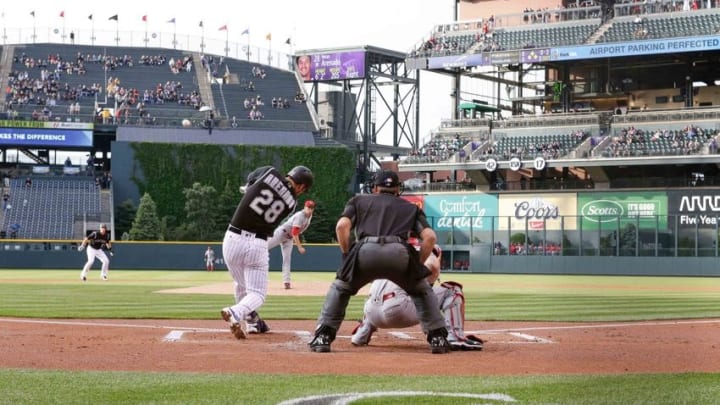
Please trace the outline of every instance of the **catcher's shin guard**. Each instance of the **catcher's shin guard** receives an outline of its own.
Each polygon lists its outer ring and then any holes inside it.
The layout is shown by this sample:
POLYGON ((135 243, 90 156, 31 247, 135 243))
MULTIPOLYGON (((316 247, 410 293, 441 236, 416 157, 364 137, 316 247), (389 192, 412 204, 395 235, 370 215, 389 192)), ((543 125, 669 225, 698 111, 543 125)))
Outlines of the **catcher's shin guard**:
POLYGON ((450 281, 441 284, 446 290, 444 297, 440 303, 440 308, 445 319, 446 327, 449 333, 448 341, 460 341, 464 340, 464 327, 465 317, 464 304, 465 302, 461 284, 450 281))

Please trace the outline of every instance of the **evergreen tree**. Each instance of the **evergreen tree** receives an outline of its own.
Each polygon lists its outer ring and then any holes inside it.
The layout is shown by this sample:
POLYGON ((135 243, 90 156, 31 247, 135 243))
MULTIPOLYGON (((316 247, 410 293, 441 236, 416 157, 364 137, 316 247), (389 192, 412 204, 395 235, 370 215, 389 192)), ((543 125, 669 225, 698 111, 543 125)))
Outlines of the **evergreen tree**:
POLYGON ((194 231, 197 239, 203 241, 212 239, 212 236, 216 234, 218 216, 217 213, 219 209, 216 203, 218 194, 215 188, 209 185, 203 185, 198 182, 194 182, 191 188, 185 188, 183 191, 185 198, 186 225, 189 230, 194 231))
POLYGON ((116 208, 115 213, 115 219, 114 223, 115 229, 115 233, 118 235, 122 235, 127 232, 129 232, 132 226, 133 220, 136 215, 137 209, 131 199, 128 199, 123 202, 116 208))
POLYGON ((150 194, 145 193, 141 199, 140 202, 135 219, 130 230, 130 236, 131 240, 162 240, 162 234, 160 230, 160 221, 157 214, 157 207, 150 194))

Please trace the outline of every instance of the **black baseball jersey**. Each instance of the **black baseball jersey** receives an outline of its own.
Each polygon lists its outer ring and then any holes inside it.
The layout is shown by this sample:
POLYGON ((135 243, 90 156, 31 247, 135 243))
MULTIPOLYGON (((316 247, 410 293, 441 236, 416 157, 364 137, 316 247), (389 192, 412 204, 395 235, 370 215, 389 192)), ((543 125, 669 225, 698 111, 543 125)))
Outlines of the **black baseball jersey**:
POLYGON ((394 235, 407 239, 410 231, 420 234, 423 229, 430 227, 424 212, 416 205, 393 194, 382 193, 378 194, 365 194, 357 195, 350 199, 344 209, 342 216, 351 219, 357 238, 361 239, 366 236, 389 236, 394 235))
POLYGON ((106 231, 104 235, 99 231, 94 231, 87 236, 89 246, 96 249, 100 249, 106 244, 110 241, 110 233, 106 231))
POLYGON ((271 236, 278 224, 294 211, 296 204, 296 199, 294 192, 286 178, 277 170, 271 166, 266 166, 257 169, 248 176, 248 184, 244 195, 237 207, 230 224, 234 227, 261 235, 271 236))

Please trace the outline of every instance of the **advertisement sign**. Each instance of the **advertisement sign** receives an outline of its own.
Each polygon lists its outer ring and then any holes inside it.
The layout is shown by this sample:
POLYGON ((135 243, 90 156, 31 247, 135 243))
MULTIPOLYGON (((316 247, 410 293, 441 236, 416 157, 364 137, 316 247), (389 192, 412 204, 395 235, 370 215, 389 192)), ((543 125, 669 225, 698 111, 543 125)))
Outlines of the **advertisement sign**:
POLYGON ((621 227, 627 224, 639 224, 640 229, 653 229, 657 226, 661 229, 667 229, 668 198, 664 192, 615 192, 613 193, 579 193, 577 199, 579 213, 581 217, 583 230, 590 230, 602 228, 607 229, 618 223, 618 219, 621 227))
POLYGON ((402 194, 401 197, 402 198, 410 202, 411 202, 420 208, 424 210, 424 195, 413 195, 407 194, 409 195, 402 194))
POLYGON ((0 127, 0 145, 7 146, 36 147, 42 148, 55 147, 92 147, 93 136, 91 130, 59 129, 23 128, 4 128, 0 127))
MULTIPOLYGON (((686 190, 668 191, 668 214, 672 217, 677 216, 677 223, 679 228, 710 228, 714 229, 717 225, 720 217, 720 190, 711 190, 694 189, 686 190)), ((675 222, 675 217, 670 219, 675 222)))
POLYGON ((652 39, 629 42, 613 43, 603 43, 591 45, 559 47, 552 49, 550 59, 562 61, 565 60, 580 60, 600 58, 618 57, 661 54, 685 52, 696 52, 714 50, 720 49, 720 39, 716 36, 696 36, 694 37, 686 37, 667 39, 652 39))
POLYGON ((560 193, 556 194, 537 195, 529 194, 515 194, 501 195, 499 201, 499 230, 508 230, 508 225, 511 230, 521 232, 526 229, 526 221, 528 230, 560 230, 562 225, 565 230, 577 230, 577 206, 576 193, 560 193))
POLYGON ((492 230, 492 219, 498 215, 497 210, 498 205, 497 200, 497 196, 479 193, 461 196, 456 194, 450 195, 429 195, 425 196, 424 201, 425 206, 424 210, 435 231, 462 230, 488 231, 492 230))
POLYGON ((323 81, 362 78, 365 77, 365 51, 352 51, 350 52, 343 52, 309 55, 298 56, 296 60, 298 70, 305 81, 323 81), (306 75, 304 67, 306 58, 309 58, 309 71, 306 75))

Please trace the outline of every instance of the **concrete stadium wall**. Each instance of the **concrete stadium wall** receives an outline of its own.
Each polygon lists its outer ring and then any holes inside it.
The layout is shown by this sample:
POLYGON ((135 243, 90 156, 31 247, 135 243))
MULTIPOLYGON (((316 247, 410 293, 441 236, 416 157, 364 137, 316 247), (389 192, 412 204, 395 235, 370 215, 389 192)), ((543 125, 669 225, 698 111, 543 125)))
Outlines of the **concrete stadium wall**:
MULTIPOLYGON (((676 276, 720 276, 720 259, 713 257, 624 257, 530 256, 492 256, 487 246, 470 247, 470 270, 463 273, 522 274, 554 274, 676 276)), ((111 259, 111 269, 150 270, 204 270, 203 256, 208 243, 158 243, 116 242, 113 249, 115 254, 111 259)), ((1 240, 0 245, 0 268, 20 269, 81 269, 86 260, 85 253, 76 251, 76 244, 64 243, 49 243, 19 240, 1 240)), ((341 257, 337 245, 327 244, 307 244, 307 254, 301 255, 293 251, 292 271, 323 271, 334 272, 340 265, 341 257)), ((280 271, 282 262, 280 248, 270 250, 270 271, 280 271)), ((220 243, 210 243, 216 253, 216 270, 226 270, 220 243)), ((452 251, 448 247, 444 252, 444 257, 450 257, 452 251)), ((92 269, 99 270, 100 264, 97 260, 92 269)))

